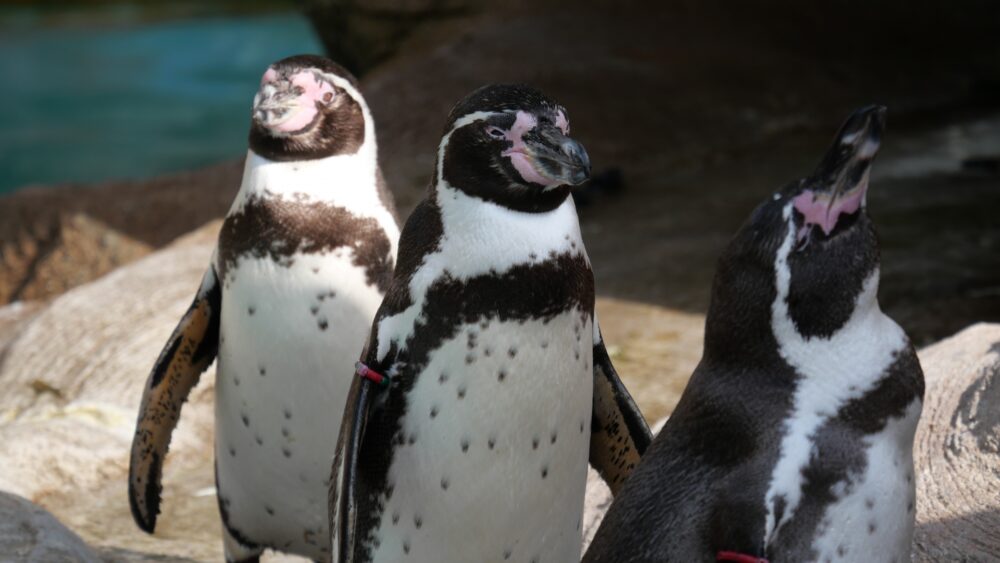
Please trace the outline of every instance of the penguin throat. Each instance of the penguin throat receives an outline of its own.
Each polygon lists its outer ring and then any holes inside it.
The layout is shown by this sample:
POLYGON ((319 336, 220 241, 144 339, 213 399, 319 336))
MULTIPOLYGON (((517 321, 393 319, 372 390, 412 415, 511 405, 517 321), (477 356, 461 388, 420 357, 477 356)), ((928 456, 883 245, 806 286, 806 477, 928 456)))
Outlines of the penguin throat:
POLYGON ((858 211, 862 206, 866 189, 866 182, 846 192, 830 194, 822 193, 817 193, 812 190, 805 190, 793 199, 794 208, 803 215, 803 227, 799 232, 798 237, 801 241, 804 232, 812 225, 818 226, 827 237, 832 233, 841 215, 849 215, 858 211))

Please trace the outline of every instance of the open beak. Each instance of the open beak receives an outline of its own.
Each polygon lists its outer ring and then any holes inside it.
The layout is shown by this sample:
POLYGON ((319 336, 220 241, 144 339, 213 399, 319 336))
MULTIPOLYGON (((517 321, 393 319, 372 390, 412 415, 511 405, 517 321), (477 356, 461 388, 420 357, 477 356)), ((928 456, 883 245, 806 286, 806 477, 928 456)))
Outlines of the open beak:
POLYGON ((807 183, 810 187, 794 198, 794 208, 804 216, 804 222, 798 237, 800 242, 814 226, 821 229, 826 236, 832 233, 840 217, 852 214, 865 206, 871 163, 878 151, 885 126, 886 107, 882 106, 868 106, 854 112, 842 126, 833 143, 807 183))
POLYGON ((511 157, 515 166, 526 180, 542 185, 549 189, 564 185, 578 185, 589 179, 591 170, 589 157, 583 145, 566 135, 557 126, 550 124, 539 124, 530 135, 526 135, 522 144, 506 151, 503 155, 511 157))

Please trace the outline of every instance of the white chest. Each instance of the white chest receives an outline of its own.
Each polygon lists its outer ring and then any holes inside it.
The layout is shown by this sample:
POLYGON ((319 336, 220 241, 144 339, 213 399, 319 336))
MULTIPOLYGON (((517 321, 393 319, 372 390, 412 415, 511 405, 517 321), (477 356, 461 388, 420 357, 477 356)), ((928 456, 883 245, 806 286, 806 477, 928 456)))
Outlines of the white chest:
POLYGON ((376 561, 578 561, 581 544, 580 522, 586 481, 593 388, 592 363, 593 330, 591 316, 572 309, 548 321, 504 322, 493 320, 461 326, 456 337, 435 350, 409 393, 407 411, 402 420, 404 443, 396 448, 388 476, 393 492, 385 501, 374 552, 376 561))
POLYGON ((816 561, 867 560, 879 553, 879 560, 900 563, 909 561, 914 525, 915 495, 915 480, 911 446, 921 408, 920 400, 914 400, 902 417, 891 419, 882 431, 866 438, 864 444, 867 463, 863 472, 852 476, 839 486, 840 499, 827 507, 817 536, 812 545, 816 561))

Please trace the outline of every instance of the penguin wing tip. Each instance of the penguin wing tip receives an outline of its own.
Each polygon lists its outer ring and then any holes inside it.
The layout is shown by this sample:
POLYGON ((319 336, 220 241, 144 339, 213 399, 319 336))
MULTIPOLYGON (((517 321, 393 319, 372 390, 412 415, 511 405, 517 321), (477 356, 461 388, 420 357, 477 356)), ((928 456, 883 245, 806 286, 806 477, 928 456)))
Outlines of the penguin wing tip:
POLYGON ((151 535, 154 534, 159 508, 159 494, 155 496, 156 505, 151 512, 146 512, 139 504, 135 486, 130 484, 128 493, 131 512, 133 519, 137 526, 144 532, 151 535))

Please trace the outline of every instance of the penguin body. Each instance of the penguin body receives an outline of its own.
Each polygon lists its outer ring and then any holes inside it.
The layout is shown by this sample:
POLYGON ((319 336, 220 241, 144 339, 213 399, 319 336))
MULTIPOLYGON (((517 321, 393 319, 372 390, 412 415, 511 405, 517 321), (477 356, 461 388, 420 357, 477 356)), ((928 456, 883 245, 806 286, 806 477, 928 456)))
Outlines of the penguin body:
POLYGON ((593 278, 568 186, 584 180, 590 167, 581 145, 569 139, 565 111, 536 91, 522 87, 494 86, 481 89, 455 107, 439 151, 436 183, 404 227, 395 277, 374 323, 364 363, 390 380, 387 386, 369 389, 370 381, 358 379, 348 400, 329 506, 342 532, 333 542, 337 561, 576 561, 580 553, 582 507, 592 438, 615 435, 621 468, 604 465, 605 477, 623 479, 649 440, 648 430, 606 358, 595 368, 595 350, 604 350, 593 317, 593 278), (619 416, 617 425, 594 424, 597 389, 607 396, 601 417, 619 416), (597 378, 610 383, 598 388, 597 378))
POLYGON ((217 334, 198 339, 179 327, 153 371, 176 370, 177 377, 151 383, 144 396, 133 452, 130 493, 137 522, 147 530, 154 526, 158 497, 159 468, 145 462, 154 451, 162 460, 167 445, 145 439, 151 428, 168 438, 175 420, 161 416, 160 404, 178 408, 197 373, 177 366, 187 336, 204 349, 217 349, 215 465, 218 497, 227 560, 255 560, 266 547, 321 559, 328 556, 329 535, 326 494, 342 409, 353 374, 352 365, 391 277, 398 231, 392 209, 381 189, 372 119, 352 78, 338 67, 320 57, 295 57, 274 63, 264 77, 257 101, 242 186, 225 220, 203 290, 217 294, 211 318, 218 325, 217 334))
POLYGON ((732 240, 719 261, 706 327, 705 353, 674 412, 610 508, 583 561, 735 561, 759 558, 770 562, 860 560, 908 561, 914 523, 913 439, 922 404, 923 376, 914 350, 901 328, 880 310, 877 300, 879 269, 877 238, 864 206, 870 168, 884 128, 884 108, 861 109, 850 117, 813 175, 788 186, 761 204, 732 240))

